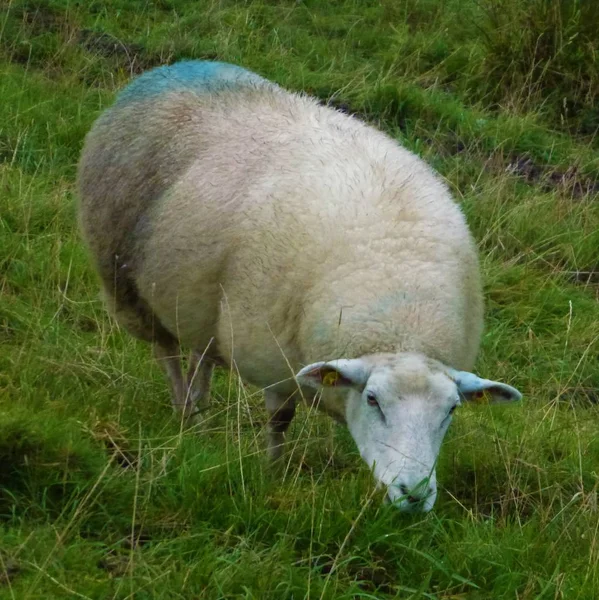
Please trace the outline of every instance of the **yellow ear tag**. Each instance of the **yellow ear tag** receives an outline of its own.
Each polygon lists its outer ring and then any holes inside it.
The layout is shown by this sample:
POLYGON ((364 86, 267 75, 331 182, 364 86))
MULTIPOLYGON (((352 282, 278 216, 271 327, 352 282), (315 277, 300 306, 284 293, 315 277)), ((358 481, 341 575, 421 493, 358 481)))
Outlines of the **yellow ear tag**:
POLYGON ((323 377, 322 381, 323 385, 328 386, 334 386, 339 378, 339 374, 335 371, 330 371, 323 377))
POLYGON ((477 404, 489 404, 490 400, 489 394, 486 390, 482 390, 477 392, 473 395, 473 402, 477 404))

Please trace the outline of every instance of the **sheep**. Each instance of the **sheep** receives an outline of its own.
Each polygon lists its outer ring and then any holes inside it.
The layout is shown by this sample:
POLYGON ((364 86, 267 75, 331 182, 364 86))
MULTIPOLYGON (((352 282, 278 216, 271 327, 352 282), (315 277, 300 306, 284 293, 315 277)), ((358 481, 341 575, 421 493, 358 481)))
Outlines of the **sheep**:
POLYGON ((263 389, 269 418, 269 455, 275 463, 280 457, 288 428, 300 399, 347 425, 359 451, 380 486, 386 486, 386 498, 404 512, 430 511, 437 497, 436 459, 456 406, 482 396, 493 402, 519 401, 521 393, 507 384, 483 379, 472 373, 483 329, 483 304, 477 250, 463 214, 431 167, 386 134, 305 95, 293 93, 239 66, 212 61, 186 61, 150 70, 131 82, 94 124, 85 141, 78 172, 80 228, 103 284, 107 305, 117 322, 135 337, 150 342, 171 383, 173 405, 188 420, 208 399, 214 365, 233 366, 243 380, 263 389), (189 371, 184 379, 179 358, 182 346, 191 349, 189 371))

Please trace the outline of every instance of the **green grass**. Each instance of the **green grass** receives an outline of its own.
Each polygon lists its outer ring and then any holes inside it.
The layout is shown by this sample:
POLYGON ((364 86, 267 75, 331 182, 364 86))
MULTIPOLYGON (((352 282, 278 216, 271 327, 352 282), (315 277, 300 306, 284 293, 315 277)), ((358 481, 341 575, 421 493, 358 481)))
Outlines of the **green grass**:
POLYGON ((589 2, 538 0, 530 3, 444 0, 275 2, 96 0, 0 1, 0 137, 0 599, 89 598, 277 598, 592 599, 599 588, 599 202, 596 91, 599 11, 589 2), (189 57, 226 59, 249 67, 291 89, 304 90, 377 124, 428 161, 445 177, 465 211, 480 248, 487 301, 486 331, 477 371, 515 384, 526 393, 523 404, 507 408, 467 407, 460 411, 443 447, 438 470, 441 492, 433 513, 409 518, 384 505, 347 432, 302 409, 292 429, 289 467, 281 483, 265 468, 264 411, 259 393, 217 372, 213 404, 201 431, 182 432, 170 410, 166 384, 149 351, 108 320, 98 296, 98 284, 76 232, 74 174, 83 138, 93 121, 130 76, 154 65, 189 57))

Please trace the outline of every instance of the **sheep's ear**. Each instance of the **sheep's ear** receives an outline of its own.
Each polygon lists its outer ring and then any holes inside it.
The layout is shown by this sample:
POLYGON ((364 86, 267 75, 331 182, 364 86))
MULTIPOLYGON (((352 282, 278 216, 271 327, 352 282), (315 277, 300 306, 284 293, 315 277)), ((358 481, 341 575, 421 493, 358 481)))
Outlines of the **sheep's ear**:
POLYGON ((339 359, 328 362, 319 362, 311 364, 303 368, 297 373, 296 378, 299 383, 316 389, 335 387, 353 387, 361 390, 365 386, 370 374, 370 368, 362 359, 339 359))
POLYGON ((522 394, 515 388, 506 384, 481 378, 472 373, 460 371, 450 370, 449 375, 455 382, 460 393, 465 400, 482 403, 507 403, 521 400, 522 394))

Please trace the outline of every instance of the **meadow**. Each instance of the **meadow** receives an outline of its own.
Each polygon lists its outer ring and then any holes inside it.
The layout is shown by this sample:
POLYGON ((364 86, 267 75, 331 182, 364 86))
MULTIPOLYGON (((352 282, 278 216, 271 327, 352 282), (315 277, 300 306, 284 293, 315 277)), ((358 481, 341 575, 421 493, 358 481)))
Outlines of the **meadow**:
POLYGON ((599 5, 573 0, 302 0, 232 2, 227 0, 0 0, 0 599, 12 599, 407 599, 590 599, 599 597, 599 108, 599 5), (94 120, 129 79, 148 68, 186 58, 218 59, 243 65, 292 90, 303 91, 382 128, 437 169, 464 210, 480 250, 486 301, 486 326, 477 373, 513 384, 525 393, 522 403, 503 407, 467 406, 458 411, 443 447, 437 472, 441 488, 433 513, 409 517, 384 504, 347 431, 301 408, 291 429, 287 465, 281 482, 266 467, 262 394, 219 369, 211 407, 196 430, 184 430, 170 408, 167 385, 147 346, 134 340, 108 317, 98 295, 99 285, 77 231, 75 173, 83 138, 94 120))

